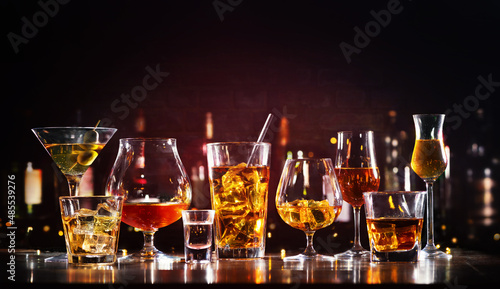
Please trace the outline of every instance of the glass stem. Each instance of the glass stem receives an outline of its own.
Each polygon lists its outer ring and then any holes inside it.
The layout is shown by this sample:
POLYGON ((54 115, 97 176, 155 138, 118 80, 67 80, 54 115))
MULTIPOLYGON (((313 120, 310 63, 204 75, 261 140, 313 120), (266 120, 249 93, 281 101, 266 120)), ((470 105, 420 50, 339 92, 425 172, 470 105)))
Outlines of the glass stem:
POLYGON ((81 176, 70 175, 66 176, 68 182, 69 188, 70 196, 78 196, 79 191, 79 187, 81 179, 82 176, 81 176))
POLYGON ((312 232, 305 232, 306 236, 307 244, 305 251, 303 253, 304 255, 309 256, 313 256, 317 254, 313 246, 313 237, 315 232, 314 231, 312 232))
POLYGON ((433 202, 433 183, 432 181, 428 181, 426 182, 427 194, 427 243, 426 247, 435 247, 434 240, 434 220, 433 207, 434 209, 433 202))
POLYGON ((353 243, 354 243, 352 250, 355 251, 360 251, 364 250, 360 242, 360 219, 361 207, 353 207, 354 211, 354 239, 353 243))
POLYGON ((144 240, 144 245, 142 250, 141 251, 141 255, 143 255, 147 257, 153 257, 157 250, 154 246, 154 231, 145 231, 143 232, 144 240))

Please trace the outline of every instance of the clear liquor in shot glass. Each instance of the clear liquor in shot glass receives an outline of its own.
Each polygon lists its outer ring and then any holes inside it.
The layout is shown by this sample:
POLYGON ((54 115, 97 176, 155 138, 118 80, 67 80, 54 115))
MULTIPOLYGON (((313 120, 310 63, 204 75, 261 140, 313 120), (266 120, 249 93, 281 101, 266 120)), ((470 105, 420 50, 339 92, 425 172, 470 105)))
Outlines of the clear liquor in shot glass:
POLYGON ((210 263, 212 259, 212 241, 214 216, 215 212, 214 210, 182 210, 182 216, 184 232, 184 241, 185 263, 210 263))

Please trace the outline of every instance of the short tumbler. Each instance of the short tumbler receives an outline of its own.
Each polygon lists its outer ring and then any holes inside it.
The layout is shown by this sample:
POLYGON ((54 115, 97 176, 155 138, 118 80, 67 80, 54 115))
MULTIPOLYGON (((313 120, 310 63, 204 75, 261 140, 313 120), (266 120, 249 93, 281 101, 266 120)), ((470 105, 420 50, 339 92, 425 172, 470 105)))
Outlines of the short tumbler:
POLYGON ((68 258, 68 263, 79 265, 106 264, 111 264, 115 262, 118 245, 118 240, 122 213, 123 197, 115 196, 89 196, 85 197, 71 196, 63 196, 59 198, 68 258))
POLYGON ((207 263, 211 262, 212 250, 212 245, 213 225, 215 210, 182 210, 182 216, 184 231, 184 240, 185 262, 188 263, 207 263))
POLYGON ((365 192, 364 195, 367 228, 369 237, 370 247, 370 260, 373 262, 402 262, 400 261, 417 262, 421 244, 421 234, 423 223, 425 192, 414 192, 406 191, 404 192, 365 192))

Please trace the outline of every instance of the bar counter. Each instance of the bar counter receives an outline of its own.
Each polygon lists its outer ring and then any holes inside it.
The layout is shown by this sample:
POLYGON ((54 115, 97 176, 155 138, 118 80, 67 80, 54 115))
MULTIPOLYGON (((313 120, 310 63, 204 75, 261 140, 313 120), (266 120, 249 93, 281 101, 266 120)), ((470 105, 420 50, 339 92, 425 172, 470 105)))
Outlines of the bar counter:
MULTIPOLYGON (((377 287, 372 285, 377 284, 394 288, 408 286, 459 289, 470 288, 497 288, 500 283, 500 257, 469 251, 452 251, 453 259, 436 261, 422 260, 416 263, 372 263, 365 261, 303 262, 283 262, 279 255, 269 255, 261 259, 247 260, 217 260, 205 265, 192 265, 181 262, 151 262, 132 264, 118 264, 107 266, 85 267, 69 265, 64 262, 45 262, 46 258, 62 254, 31 251, 15 253, 15 272, 2 270, 2 288, 24 287, 32 285, 63 287, 78 285, 86 287, 95 286, 118 289, 141 287, 145 288, 165 285, 179 287, 201 287, 214 284, 230 287, 269 286, 273 288, 334 287, 377 287), (14 273, 15 282, 7 279, 14 273)), ((0 255, 3 268, 10 261, 11 255, 4 250, 0 255)))

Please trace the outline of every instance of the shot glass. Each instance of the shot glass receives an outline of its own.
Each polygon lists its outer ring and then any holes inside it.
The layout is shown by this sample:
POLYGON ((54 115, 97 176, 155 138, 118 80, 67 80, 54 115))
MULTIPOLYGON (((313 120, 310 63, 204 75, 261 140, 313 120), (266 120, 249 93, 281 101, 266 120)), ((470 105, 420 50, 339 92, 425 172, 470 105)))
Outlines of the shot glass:
POLYGON ((370 245, 370 261, 375 262, 414 262, 418 261, 421 244, 421 232, 423 226, 425 191, 404 191, 400 192, 365 192, 363 195, 365 202, 366 222, 370 245))
POLYGON ((182 216, 184 232, 184 241, 185 263, 210 263, 212 259, 212 241, 214 216, 215 212, 214 210, 182 210, 182 216))
POLYGON ((113 264, 116 260, 116 256, 118 245, 118 240, 122 213, 123 197, 119 196, 88 196, 84 197, 74 196, 63 196, 59 198, 67 253, 68 263, 79 265, 96 265, 113 264))

